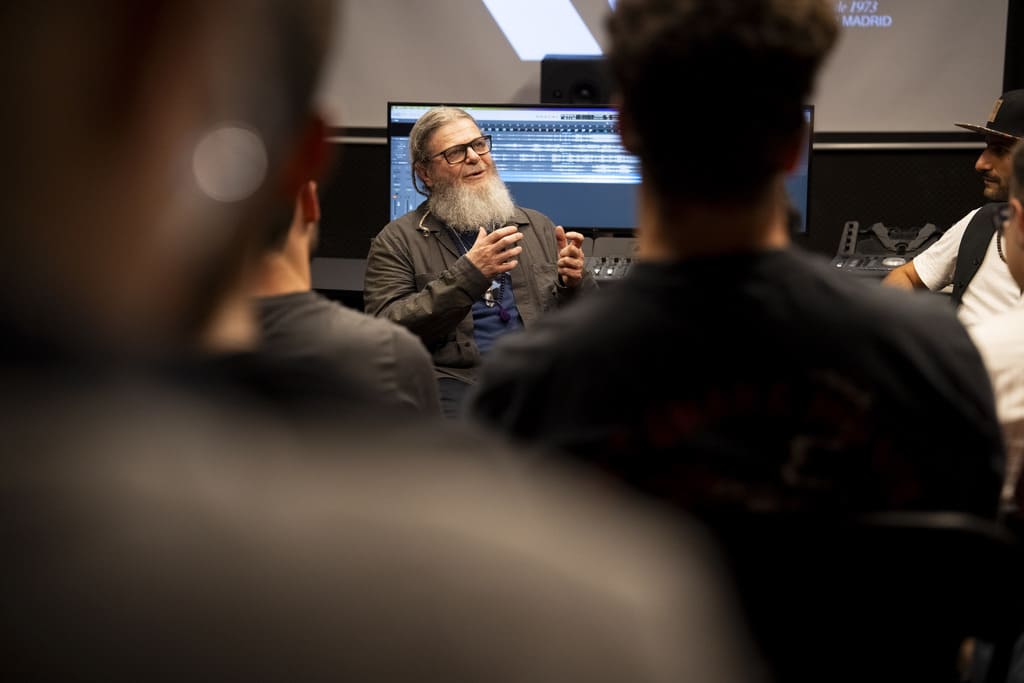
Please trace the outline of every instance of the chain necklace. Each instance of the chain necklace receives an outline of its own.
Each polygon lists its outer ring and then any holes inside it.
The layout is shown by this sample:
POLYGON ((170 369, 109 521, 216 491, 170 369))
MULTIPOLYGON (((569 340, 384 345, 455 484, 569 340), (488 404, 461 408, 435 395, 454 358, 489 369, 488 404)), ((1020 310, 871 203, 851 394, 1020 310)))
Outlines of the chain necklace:
MULTIPOLYGON (((492 308, 496 306, 501 320, 507 323, 511 317, 509 312, 501 304, 506 286, 509 279, 508 273, 500 273, 492 281, 491 285, 485 292, 483 296, 483 301, 487 307, 492 308)), ((463 254, 467 254, 470 248, 463 240, 459 231, 448 226, 463 254)))
POLYGON ((1006 264, 1006 259, 1003 251, 1002 244, 1002 236, 1003 230, 999 229, 996 232, 996 241, 997 253, 1002 262, 1006 264))

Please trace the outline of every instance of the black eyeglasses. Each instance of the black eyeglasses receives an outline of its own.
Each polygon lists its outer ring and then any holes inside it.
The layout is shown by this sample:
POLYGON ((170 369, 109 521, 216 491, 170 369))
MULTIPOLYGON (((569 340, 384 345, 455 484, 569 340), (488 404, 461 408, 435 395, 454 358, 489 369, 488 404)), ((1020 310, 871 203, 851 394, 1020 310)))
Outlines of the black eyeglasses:
POLYGON ((483 135, 467 143, 453 146, 442 151, 432 156, 431 160, 439 156, 443 156, 447 163, 451 165, 457 164, 463 162, 466 158, 468 153, 468 149, 472 149, 477 155, 484 155, 489 153, 491 149, 491 135, 483 135))

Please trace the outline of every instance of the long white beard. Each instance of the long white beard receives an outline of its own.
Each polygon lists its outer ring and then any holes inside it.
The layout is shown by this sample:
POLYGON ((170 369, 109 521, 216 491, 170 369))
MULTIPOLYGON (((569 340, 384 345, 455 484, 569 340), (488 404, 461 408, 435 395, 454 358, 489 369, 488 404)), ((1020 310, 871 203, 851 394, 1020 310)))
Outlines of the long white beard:
POLYGON ((492 173, 486 183, 479 187, 467 186, 457 182, 435 183, 428 201, 428 207, 433 214, 452 228, 463 231, 475 230, 481 227, 507 224, 515 214, 515 207, 510 193, 505 184, 496 174, 492 173))

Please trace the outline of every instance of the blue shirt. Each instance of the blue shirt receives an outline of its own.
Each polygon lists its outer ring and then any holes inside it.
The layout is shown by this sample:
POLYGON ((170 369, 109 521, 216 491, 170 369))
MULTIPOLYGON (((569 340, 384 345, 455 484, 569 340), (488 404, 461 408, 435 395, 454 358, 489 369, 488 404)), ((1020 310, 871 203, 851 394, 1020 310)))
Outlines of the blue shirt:
POLYGON ((506 273, 506 281, 502 291, 499 301, 493 306, 488 306, 485 301, 479 300, 474 303, 472 309, 474 325, 474 339, 481 354, 485 354, 499 337, 508 332, 524 328, 515 304, 515 299, 511 284, 511 276, 506 273), (508 320, 502 320, 501 315, 502 311, 506 312, 508 320))
MULTIPOLYGON (((475 302, 472 307, 474 326, 474 339, 480 353, 485 354, 499 337, 508 332, 524 328, 515 302, 510 273, 505 273, 494 278, 488 296, 475 302), (488 297, 494 304, 488 305, 488 297)), ((473 231, 460 233, 453 230, 456 244, 464 255, 468 250, 467 244, 471 245, 476 241, 477 233, 473 231)))

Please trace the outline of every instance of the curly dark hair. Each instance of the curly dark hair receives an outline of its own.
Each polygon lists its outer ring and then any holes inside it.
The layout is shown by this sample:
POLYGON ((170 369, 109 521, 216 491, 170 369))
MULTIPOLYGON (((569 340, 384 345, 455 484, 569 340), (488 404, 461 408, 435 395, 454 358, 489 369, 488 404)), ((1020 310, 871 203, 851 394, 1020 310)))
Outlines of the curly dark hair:
POLYGON ((839 28, 832 8, 823 0, 620 0, 607 22, 611 40, 610 63, 630 128, 630 147, 640 157, 645 177, 659 196, 718 203, 752 197, 763 190, 783 162, 781 151, 804 131, 803 107, 812 90, 818 68, 836 41, 839 28))

